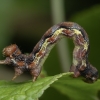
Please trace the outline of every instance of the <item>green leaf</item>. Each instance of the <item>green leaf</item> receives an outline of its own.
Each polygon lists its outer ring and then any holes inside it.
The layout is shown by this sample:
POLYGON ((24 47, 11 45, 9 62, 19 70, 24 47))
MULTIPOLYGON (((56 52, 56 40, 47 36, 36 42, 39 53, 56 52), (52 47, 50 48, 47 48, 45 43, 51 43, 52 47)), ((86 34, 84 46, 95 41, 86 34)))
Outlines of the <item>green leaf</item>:
MULTIPOLYGON (((68 72, 69 73, 63 73, 58 75, 46 77, 41 79, 36 80, 38 81, 32 82, 32 81, 17 83, 4 81, 0 81, 0 100, 38 100, 44 94, 45 96, 46 89, 50 86, 55 89, 58 90, 59 93, 63 96, 67 98, 69 98, 69 100, 99 100, 100 98, 100 80, 98 79, 99 80, 93 83, 87 83, 83 81, 83 77, 75 78, 71 77, 72 73, 68 72)), ((48 100, 51 100, 50 96, 48 96, 48 100)), ((55 96, 54 99, 52 99, 53 100, 55 100, 55 96)), ((52 94, 52 92, 49 93, 52 94)))
POLYGON ((66 74, 64 72, 63 74, 55 75, 57 76, 46 77, 38 80, 34 82, 30 81, 29 82, 17 83, 4 81, 0 81, 0 100, 38 100, 39 97, 43 94, 44 90, 46 90, 50 85, 51 84, 56 81, 58 81, 56 80, 64 75, 66 74))
POLYGON ((87 83, 83 81, 83 77, 78 78, 74 78, 70 77, 70 73, 68 76, 68 74, 62 77, 52 85, 53 87, 57 89, 60 93, 65 95, 71 99, 69 100, 100 100, 100 79, 97 79, 99 80, 93 83, 87 83))

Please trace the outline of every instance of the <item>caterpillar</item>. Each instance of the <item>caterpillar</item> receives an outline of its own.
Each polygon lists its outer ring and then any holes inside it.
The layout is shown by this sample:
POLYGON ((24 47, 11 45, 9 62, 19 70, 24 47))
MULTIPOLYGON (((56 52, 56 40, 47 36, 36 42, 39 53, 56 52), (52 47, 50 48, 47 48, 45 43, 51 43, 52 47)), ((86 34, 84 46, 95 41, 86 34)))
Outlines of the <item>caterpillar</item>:
POLYGON ((71 22, 63 22, 58 24, 57 24, 53 26, 45 32, 45 33, 40 40, 33 49, 33 51, 28 55, 22 54, 21 50, 20 50, 16 44, 11 44, 11 45, 4 48, 3 51, 3 55, 6 56, 6 59, 0 61, 0 64, 6 64, 14 66, 15 74, 12 80, 14 80, 17 76, 21 75, 24 71, 29 71, 33 78, 33 81, 35 81, 39 75, 41 71, 43 65, 51 50, 57 42, 58 41, 62 38, 65 37, 71 38, 73 41, 75 46, 73 52, 73 59, 72 64, 69 71, 72 72, 74 72, 74 77, 78 77, 81 76, 85 77, 86 80, 93 82, 97 80, 98 76, 98 70, 90 64, 88 60, 89 46, 89 39, 87 34, 83 28, 79 25, 77 23, 71 22))

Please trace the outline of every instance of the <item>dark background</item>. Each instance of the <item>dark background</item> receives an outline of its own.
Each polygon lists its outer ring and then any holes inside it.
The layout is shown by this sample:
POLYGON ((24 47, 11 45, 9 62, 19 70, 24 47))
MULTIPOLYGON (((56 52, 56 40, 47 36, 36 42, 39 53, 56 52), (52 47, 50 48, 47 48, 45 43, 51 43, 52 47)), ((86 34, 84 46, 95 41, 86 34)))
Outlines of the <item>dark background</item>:
MULTIPOLYGON (((25 53, 30 53, 35 45, 40 39, 43 34, 53 25, 58 23, 61 22, 61 20, 60 20, 56 23, 54 22, 52 13, 53 11, 52 5, 51 1, 55 1, 56 0, 1 0, 0 3, 0 53, 0 59, 4 59, 4 57, 2 55, 2 49, 8 45, 15 43, 17 44, 24 54, 25 53)), ((98 0, 62 0, 63 4, 62 8, 64 12, 64 20, 62 17, 62 21, 68 21, 73 21, 77 23, 83 27, 87 31, 90 41, 90 48, 89 59, 92 64, 100 71, 99 63, 100 51, 100 37, 100 10, 100 1, 98 0)), ((62 72, 62 68, 60 62, 60 60, 57 47, 55 46, 45 63, 43 68, 45 69, 48 75, 53 75, 58 74, 62 72)), ((3 80, 11 80, 11 79, 13 76, 14 72, 13 67, 5 65, 0 65, 0 79, 3 80)), ((69 56, 67 57, 71 59, 70 64, 72 61, 72 55, 73 45, 72 40, 69 40, 68 38, 68 44, 70 45, 66 48, 69 48, 69 50, 70 58, 69 56)), ((16 81, 20 81, 27 80, 31 79, 31 76, 27 73, 23 75, 22 75, 16 79, 16 81)), ((58 2, 60 2, 60 0, 56 1, 58 2)), ((66 59, 65 62, 67 62, 66 59)), ((68 67, 70 66, 65 66, 68 67)))

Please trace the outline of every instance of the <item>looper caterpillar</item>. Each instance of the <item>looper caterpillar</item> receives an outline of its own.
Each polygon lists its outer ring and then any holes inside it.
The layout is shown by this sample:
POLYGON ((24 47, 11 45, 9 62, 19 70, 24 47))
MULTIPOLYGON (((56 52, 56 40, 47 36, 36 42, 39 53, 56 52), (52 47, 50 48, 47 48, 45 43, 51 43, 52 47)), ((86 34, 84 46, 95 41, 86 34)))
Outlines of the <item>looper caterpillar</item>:
POLYGON ((83 28, 77 24, 73 22, 62 22, 62 23, 55 25, 46 31, 46 33, 44 34, 40 40, 33 49, 33 51, 28 55, 22 54, 22 53, 16 44, 13 44, 4 48, 3 51, 3 55, 7 56, 6 57, 6 59, 0 61, 0 64, 9 64, 13 66, 14 66, 15 70, 15 76, 13 78, 14 80, 17 76, 21 75, 25 70, 31 71, 30 72, 33 78, 33 81, 35 81, 39 75, 41 71, 41 68, 46 59, 49 54, 49 53, 52 48, 61 37, 64 36, 72 39, 74 43, 75 47, 73 51, 73 62, 70 68, 70 71, 73 72, 74 72, 74 77, 76 77, 80 76, 80 75, 84 77, 88 80, 92 81, 92 82, 97 80, 98 76, 98 72, 96 68, 91 65, 88 60, 89 44, 89 40, 87 34, 83 28))

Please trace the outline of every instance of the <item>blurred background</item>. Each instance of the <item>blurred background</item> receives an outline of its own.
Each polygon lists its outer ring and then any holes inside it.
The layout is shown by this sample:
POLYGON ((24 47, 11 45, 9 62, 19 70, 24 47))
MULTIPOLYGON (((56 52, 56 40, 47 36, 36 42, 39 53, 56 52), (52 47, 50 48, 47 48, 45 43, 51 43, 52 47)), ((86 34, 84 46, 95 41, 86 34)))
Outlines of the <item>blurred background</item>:
MULTIPOLYGON (((4 59, 6 58, 2 56, 2 49, 7 46, 11 44, 17 44, 23 53, 30 53, 33 49, 33 48, 40 39, 45 32, 52 26, 63 21, 73 21, 77 23, 83 27, 86 31, 88 34, 90 41, 90 46, 89 61, 100 71, 99 63, 100 51, 100 45, 99 47, 100 39, 100 0, 0 0, 0 59, 4 59)), ((64 39, 54 47, 46 61, 44 65, 43 64, 43 69, 45 70, 48 75, 54 75, 58 74, 62 72, 67 72, 72 62, 72 53, 74 46, 72 40, 68 39, 64 39)), ((14 74, 14 71, 12 66, 2 65, 0 65, 0 79, 3 80, 11 80, 14 74)), ((30 74, 26 73, 16 79, 15 81, 23 81, 31 79, 31 78, 30 74)))

